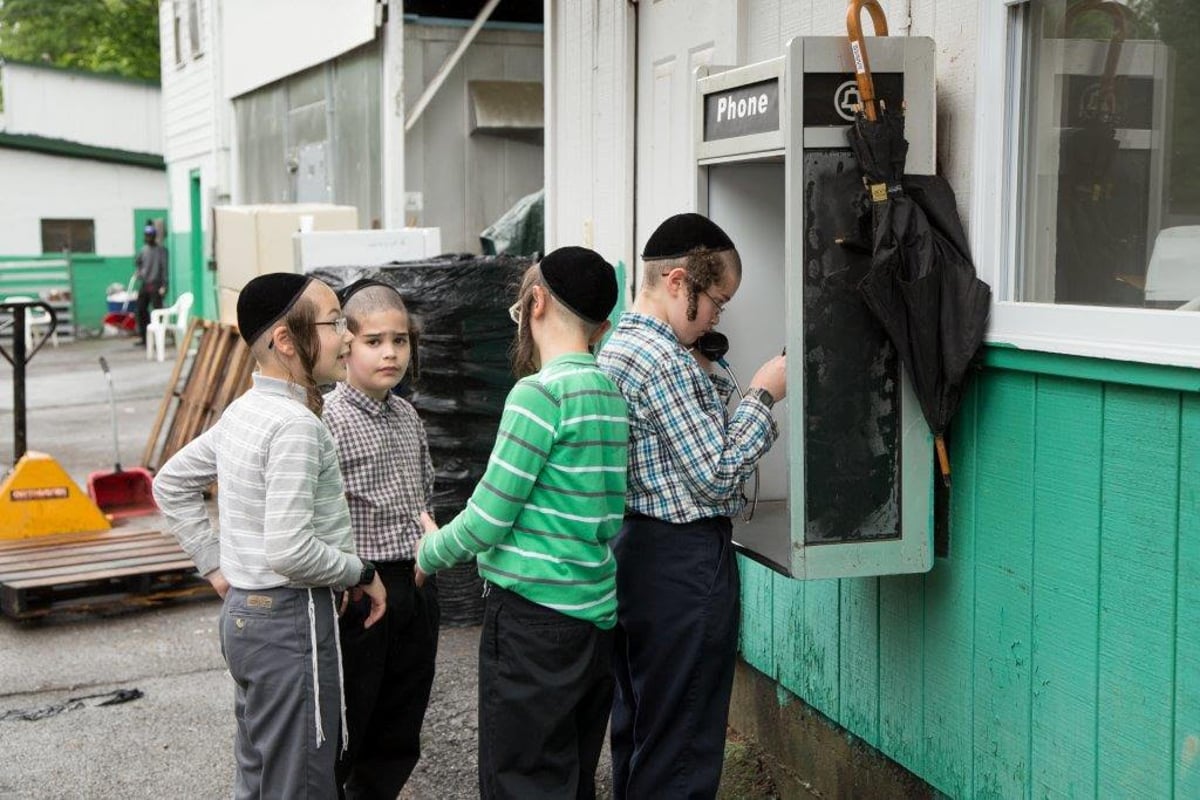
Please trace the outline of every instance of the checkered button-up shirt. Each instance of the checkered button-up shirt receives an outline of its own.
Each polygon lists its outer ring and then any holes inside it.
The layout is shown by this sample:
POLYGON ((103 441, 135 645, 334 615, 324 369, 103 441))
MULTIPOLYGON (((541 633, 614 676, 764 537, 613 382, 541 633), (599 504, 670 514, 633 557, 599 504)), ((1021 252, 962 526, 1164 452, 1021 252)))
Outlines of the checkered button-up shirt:
POLYGON ((414 408, 407 401, 390 394, 381 402, 343 382, 326 397, 323 416, 336 441, 358 555, 374 561, 393 561, 414 559, 418 540, 424 530, 418 516, 430 508, 434 483, 434 472, 423 426, 414 408))
POLYGON ((739 513, 745 504, 741 486, 779 434, 769 410, 756 396, 743 399, 730 416, 726 404, 734 389, 730 379, 706 373, 680 343, 667 323, 645 314, 626 311, 597 359, 600 367, 617 385, 627 401, 631 425, 627 509, 676 524, 739 513))

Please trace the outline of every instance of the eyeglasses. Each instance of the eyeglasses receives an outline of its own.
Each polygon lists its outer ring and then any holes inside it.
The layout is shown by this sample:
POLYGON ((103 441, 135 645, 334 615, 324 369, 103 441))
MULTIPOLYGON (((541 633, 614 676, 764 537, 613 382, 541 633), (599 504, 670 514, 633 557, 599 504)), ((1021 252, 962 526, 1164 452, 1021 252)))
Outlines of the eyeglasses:
POLYGON ((324 325, 331 326, 335 335, 341 336, 345 334, 348 328, 348 321, 346 317, 342 316, 331 321, 319 322, 313 323, 319 326, 324 325))
POLYGON ((716 309, 718 315, 721 315, 725 309, 726 304, 719 301, 705 289, 698 290, 705 295, 712 303, 716 309))
POLYGON ((521 302, 519 299, 508 308, 508 314, 510 318, 515 324, 520 325, 521 313, 521 302))

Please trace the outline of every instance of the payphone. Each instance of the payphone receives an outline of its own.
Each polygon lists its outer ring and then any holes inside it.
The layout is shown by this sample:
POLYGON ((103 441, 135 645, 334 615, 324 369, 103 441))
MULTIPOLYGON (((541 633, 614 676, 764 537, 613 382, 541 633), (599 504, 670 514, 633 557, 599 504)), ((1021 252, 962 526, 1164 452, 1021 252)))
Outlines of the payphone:
MULTIPOLYGON (((735 522, 734 539, 743 553, 797 578, 830 578, 927 571, 933 564, 933 439, 892 346, 858 295, 857 285, 871 261, 868 253, 845 243, 864 238, 859 221, 870 204, 845 134, 859 98, 849 46, 845 37, 797 37, 780 58, 736 68, 701 67, 697 72, 693 120, 698 210, 716 221, 736 242, 744 267, 736 300, 721 317, 720 330, 730 338, 729 363, 755 367, 787 346, 789 396, 775 409, 781 437, 760 464, 759 500, 752 520, 735 522)), ((933 174, 935 150, 934 42, 929 38, 867 38, 877 95, 893 109, 904 103, 909 174, 933 174)))

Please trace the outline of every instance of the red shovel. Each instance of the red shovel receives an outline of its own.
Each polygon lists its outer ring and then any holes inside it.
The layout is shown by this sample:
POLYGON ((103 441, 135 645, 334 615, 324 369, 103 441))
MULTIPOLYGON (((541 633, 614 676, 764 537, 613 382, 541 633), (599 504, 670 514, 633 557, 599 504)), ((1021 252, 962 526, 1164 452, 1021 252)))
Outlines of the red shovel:
POLYGON ((157 513, 158 509, 153 497, 151 472, 141 467, 122 469, 120 462, 116 407, 112 376, 106 360, 102 355, 99 362, 107 380, 113 428, 115 467, 114 472, 100 471, 90 473, 87 480, 88 494, 105 514, 114 519, 157 513))

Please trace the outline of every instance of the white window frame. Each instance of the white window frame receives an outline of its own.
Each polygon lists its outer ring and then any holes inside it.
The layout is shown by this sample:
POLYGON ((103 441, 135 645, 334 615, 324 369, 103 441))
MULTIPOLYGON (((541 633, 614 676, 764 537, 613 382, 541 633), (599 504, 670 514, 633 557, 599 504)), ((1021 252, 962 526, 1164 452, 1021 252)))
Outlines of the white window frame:
POLYGON ((993 299, 986 343, 1028 350, 1107 359, 1200 368, 1200 313, 1130 308, 1015 302, 1018 264, 1016 242, 1020 160, 1019 118, 1015 108, 1017 94, 1009 79, 1021 69, 1015 11, 1030 0, 980 0, 976 86, 974 179, 972 187, 970 234, 979 276, 993 287, 993 299))

